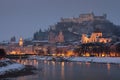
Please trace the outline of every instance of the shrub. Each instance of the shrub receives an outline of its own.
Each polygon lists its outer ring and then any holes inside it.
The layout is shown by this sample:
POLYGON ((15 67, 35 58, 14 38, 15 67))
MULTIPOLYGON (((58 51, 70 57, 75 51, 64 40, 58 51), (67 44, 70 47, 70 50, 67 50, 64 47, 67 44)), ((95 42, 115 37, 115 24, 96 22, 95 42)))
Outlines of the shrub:
POLYGON ((4 49, 0 49, 0 59, 4 58, 6 55, 6 53, 4 49))

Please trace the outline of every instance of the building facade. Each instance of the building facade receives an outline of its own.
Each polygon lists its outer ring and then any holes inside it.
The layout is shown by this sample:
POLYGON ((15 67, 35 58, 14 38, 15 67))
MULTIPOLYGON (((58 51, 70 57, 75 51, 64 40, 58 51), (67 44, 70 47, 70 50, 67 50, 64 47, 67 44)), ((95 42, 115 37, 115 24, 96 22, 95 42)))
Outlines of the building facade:
POLYGON ((83 43, 91 43, 96 42, 107 43, 111 41, 111 39, 109 38, 102 38, 102 32, 93 32, 89 38, 86 34, 82 34, 81 41, 83 43))

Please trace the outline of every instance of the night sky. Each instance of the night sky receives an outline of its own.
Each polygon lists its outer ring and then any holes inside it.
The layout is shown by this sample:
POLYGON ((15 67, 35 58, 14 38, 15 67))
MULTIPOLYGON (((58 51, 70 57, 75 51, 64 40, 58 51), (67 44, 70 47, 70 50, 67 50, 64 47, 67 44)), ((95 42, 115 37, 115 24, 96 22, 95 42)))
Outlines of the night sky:
POLYGON ((30 38, 32 37, 34 32, 38 31, 40 28, 45 29, 47 29, 50 25, 54 25, 55 24, 59 21, 61 17, 65 18, 72 17, 77 17, 82 13, 88 13, 93 12, 97 15, 101 15, 104 13, 106 13, 108 17, 108 19, 117 25, 120 25, 120 0, 0 0, 0 41, 7 40, 11 40, 9 39, 13 36, 16 36, 18 39, 21 35, 21 37, 26 38, 30 38))

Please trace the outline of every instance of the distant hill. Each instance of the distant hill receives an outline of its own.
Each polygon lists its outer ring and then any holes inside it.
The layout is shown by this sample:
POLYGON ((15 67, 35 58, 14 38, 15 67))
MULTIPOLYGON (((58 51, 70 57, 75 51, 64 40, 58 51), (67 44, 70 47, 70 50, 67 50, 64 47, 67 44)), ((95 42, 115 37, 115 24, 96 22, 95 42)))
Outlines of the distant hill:
MULTIPOLYGON (((107 19, 106 17, 108 16, 104 14, 103 16, 95 16, 94 13, 90 13, 86 14, 82 14, 77 18, 62 18, 61 21, 60 21, 56 24, 53 26, 51 26, 49 30, 45 32, 46 33, 42 35, 47 37, 46 38, 46 40, 48 36, 45 36, 48 34, 49 36, 49 32, 52 31, 56 33, 54 34, 58 34, 59 31, 62 31, 65 37, 66 42, 67 41, 71 41, 80 39, 81 35, 81 34, 85 33, 89 35, 93 32, 97 30, 101 31, 103 33, 103 37, 120 37, 120 26, 118 26, 114 24, 108 20, 107 19)), ((42 36, 41 34, 43 33, 39 34, 42 36)), ((35 34, 33 35, 35 36, 35 34)), ((35 37, 33 38, 35 39, 35 37)))

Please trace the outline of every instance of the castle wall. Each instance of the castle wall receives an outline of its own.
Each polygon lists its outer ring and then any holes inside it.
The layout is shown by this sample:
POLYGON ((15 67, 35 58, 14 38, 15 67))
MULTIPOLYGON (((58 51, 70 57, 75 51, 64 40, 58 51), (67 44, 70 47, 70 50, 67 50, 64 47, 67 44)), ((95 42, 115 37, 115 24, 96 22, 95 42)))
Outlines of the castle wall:
POLYGON ((81 23, 85 21, 89 21, 100 20, 101 21, 106 20, 106 15, 100 16, 94 16, 94 14, 93 13, 89 13, 87 14, 79 14, 81 15, 77 18, 63 18, 62 17, 61 22, 70 22, 81 23))

